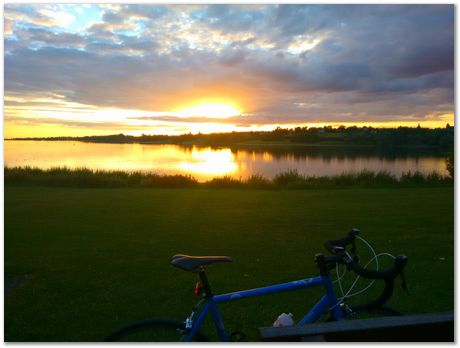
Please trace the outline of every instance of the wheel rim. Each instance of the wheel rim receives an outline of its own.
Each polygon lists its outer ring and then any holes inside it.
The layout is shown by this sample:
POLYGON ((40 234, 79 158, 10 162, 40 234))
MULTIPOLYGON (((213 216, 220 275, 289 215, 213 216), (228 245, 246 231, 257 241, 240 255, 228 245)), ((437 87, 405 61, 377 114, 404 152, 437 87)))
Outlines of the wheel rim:
MULTIPOLYGON (((106 341, 137 342, 179 342, 184 340, 186 336, 186 332, 183 324, 175 321, 159 320, 148 320, 139 322, 129 325, 114 332, 107 337, 106 341)), ((198 332, 194 340, 201 341, 207 341, 205 337, 198 332)))

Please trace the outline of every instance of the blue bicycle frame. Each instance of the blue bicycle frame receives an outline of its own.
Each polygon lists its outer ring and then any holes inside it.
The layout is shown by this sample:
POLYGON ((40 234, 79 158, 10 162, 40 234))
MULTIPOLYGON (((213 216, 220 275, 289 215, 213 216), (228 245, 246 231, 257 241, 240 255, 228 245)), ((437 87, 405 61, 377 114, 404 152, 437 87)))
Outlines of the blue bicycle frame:
POLYGON ((327 274, 316 277, 300 280, 259 288, 219 295, 212 296, 206 299, 204 306, 193 323, 190 331, 184 341, 192 341, 202 324, 208 313, 211 312, 219 337, 221 341, 228 341, 229 339, 224 327, 223 322, 217 307, 217 304, 241 299, 245 298, 291 291, 319 286, 324 286, 325 290, 325 294, 314 306, 296 325, 301 325, 314 322, 330 308, 333 316, 337 320, 342 320, 343 316, 329 275, 327 274))

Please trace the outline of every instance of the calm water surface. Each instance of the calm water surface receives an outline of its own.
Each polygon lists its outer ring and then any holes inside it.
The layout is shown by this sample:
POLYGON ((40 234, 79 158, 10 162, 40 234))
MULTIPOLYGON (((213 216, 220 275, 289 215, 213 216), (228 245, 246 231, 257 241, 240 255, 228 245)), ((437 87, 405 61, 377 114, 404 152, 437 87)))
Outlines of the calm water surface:
POLYGON ((60 166, 72 168, 84 167, 94 169, 152 172, 163 174, 189 174, 204 182, 211 178, 226 175, 243 179, 253 174, 261 174, 269 178, 289 169, 295 169, 304 175, 316 176, 333 175, 360 171, 365 169, 375 171, 385 170, 397 176, 406 171, 419 171, 426 174, 434 171, 443 175, 447 175, 444 156, 431 154, 415 155, 400 154, 384 155, 374 153, 364 150, 349 152, 338 149, 310 149, 302 147, 290 148, 279 147, 270 149, 264 147, 239 149, 202 147, 193 146, 187 147, 175 145, 111 144, 90 143, 67 141, 4 141, 5 166, 31 166, 45 169, 60 166))

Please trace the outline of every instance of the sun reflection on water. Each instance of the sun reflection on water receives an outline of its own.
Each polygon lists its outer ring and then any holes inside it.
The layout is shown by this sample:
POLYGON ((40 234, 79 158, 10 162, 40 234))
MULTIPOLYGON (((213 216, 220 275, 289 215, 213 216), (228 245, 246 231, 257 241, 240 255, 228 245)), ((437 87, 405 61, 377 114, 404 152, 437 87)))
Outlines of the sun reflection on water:
POLYGON ((188 160, 178 164, 178 168, 193 173, 198 173, 202 175, 207 175, 212 176, 230 174, 238 170, 238 166, 230 149, 221 149, 217 150, 209 148, 201 149, 193 148, 191 155, 188 160))

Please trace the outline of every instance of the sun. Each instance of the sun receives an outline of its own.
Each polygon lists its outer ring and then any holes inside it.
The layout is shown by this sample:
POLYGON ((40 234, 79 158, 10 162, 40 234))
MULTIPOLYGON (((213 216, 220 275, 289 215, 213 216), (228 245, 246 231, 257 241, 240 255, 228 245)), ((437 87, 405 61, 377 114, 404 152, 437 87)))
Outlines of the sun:
POLYGON ((185 117, 203 117, 222 118, 226 118, 240 115, 241 113, 236 107, 232 105, 227 103, 209 102, 210 103, 203 103, 199 104, 183 109, 178 112, 179 115, 185 117))

